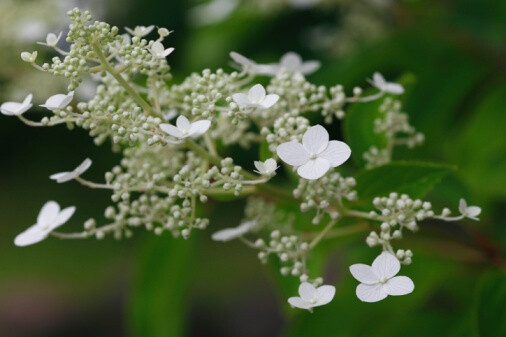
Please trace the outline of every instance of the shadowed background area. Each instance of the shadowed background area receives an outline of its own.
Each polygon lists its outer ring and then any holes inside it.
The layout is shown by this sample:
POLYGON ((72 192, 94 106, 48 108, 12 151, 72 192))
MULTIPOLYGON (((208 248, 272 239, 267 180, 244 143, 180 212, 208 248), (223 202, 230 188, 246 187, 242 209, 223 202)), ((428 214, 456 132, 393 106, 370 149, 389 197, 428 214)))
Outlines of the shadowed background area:
MULTIPOLYGON (((260 62, 276 62, 286 51, 294 50, 307 59, 322 60, 322 68, 308 79, 314 83, 329 85, 340 83, 351 90, 354 85, 366 86, 364 79, 380 70, 389 80, 408 75, 412 83, 403 103, 413 125, 427 137, 424 145, 412 150, 398 149, 394 159, 412 159, 453 164, 459 168, 439 184, 429 197, 438 208, 448 204, 455 210, 460 196, 483 208, 480 222, 466 221, 455 226, 436 222, 424 223, 419 233, 405 240, 416 256, 413 265, 404 269, 417 285, 414 294, 371 304, 361 303, 355 296, 355 284, 346 267, 358 261, 371 261, 377 252, 366 247, 363 233, 326 244, 326 279, 337 286, 335 301, 312 314, 289 309, 275 269, 260 265, 255 252, 236 242, 225 244, 210 241, 210 234, 218 228, 234 226, 241 220, 244 201, 219 204, 211 201, 203 211, 211 218, 211 227, 186 241, 139 231, 132 239, 67 241, 52 238, 33 246, 18 249, 13 243, 14 237, 35 221, 39 208, 48 200, 57 200, 63 205, 77 205, 77 212, 64 231, 78 231, 89 216, 100 219, 111 198, 106 192, 87 189, 74 182, 58 185, 48 179, 50 174, 73 168, 88 156, 95 162, 87 174, 93 181, 103 181, 102 174, 120 161, 120 155, 111 151, 108 143, 97 148, 85 131, 64 128, 28 128, 14 118, 0 117, 0 298, 0 337, 116 336, 154 337, 171 336, 288 336, 456 336, 506 336, 506 288, 504 254, 506 239, 506 6, 505 0, 403 0, 320 0, 309 6, 296 5, 302 1, 274 0, 213 1, 219 5, 203 7, 207 1, 174 0, 82 1, 16 0, 0 0, 0 21, 23 33, 0 33, 0 100, 20 99, 30 90, 39 98, 64 90, 62 85, 48 76, 33 78, 26 74, 36 71, 17 57, 24 50, 44 50, 33 42, 44 40, 46 32, 63 30, 68 21, 63 12, 77 5, 91 8, 97 18, 121 27, 154 24, 174 31, 165 44, 177 48, 169 58, 176 83, 192 72, 205 68, 230 70, 228 52, 236 51, 260 62), (53 15, 38 17, 37 12, 55 5, 53 15)), ((232 155, 241 163, 257 159, 257 149, 245 150, 237 148, 232 155)), ((342 139, 338 123, 328 129, 342 139)))

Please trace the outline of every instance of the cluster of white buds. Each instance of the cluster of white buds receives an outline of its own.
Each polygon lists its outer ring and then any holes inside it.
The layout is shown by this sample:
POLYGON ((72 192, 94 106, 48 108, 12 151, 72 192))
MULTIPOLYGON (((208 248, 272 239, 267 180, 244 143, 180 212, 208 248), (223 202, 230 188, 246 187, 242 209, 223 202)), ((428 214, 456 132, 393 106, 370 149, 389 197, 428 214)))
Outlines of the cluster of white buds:
MULTIPOLYGON (((301 282, 308 282, 309 280, 306 267, 305 258, 306 253, 309 249, 309 243, 302 241, 297 235, 284 235, 277 229, 271 232, 268 240, 258 239, 254 242, 255 247, 259 249, 258 257, 263 263, 267 263, 269 255, 273 254, 278 257, 282 265, 280 271, 282 275, 292 275, 300 278, 301 282)), ((324 281, 320 278, 310 281, 317 285, 321 284, 324 281)))
POLYGON ((394 192, 387 197, 378 197, 373 200, 373 204, 377 211, 370 211, 370 218, 381 221, 380 229, 379 233, 374 231, 370 233, 366 240, 367 244, 371 247, 381 245, 383 249, 395 255, 402 256, 402 262, 406 264, 410 264, 412 255, 410 251, 397 253, 393 251, 391 241, 402 239, 404 229, 414 232, 418 230, 418 222, 434 216, 431 203, 418 199, 414 200, 405 194, 400 195, 394 192))
POLYGON ((317 180, 307 180, 301 179, 297 187, 293 192, 294 197, 298 199, 302 199, 300 206, 301 212, 306 212, 312 209, 316 209, 317 213, 311 222, 316 225, 320 223, 326 213, 333 219, 336 219, 340 215, 336 209, 331 207, 331 205, 342 205, 342 200, 357 201, 357 192, 353 190, 356 183, 355 179, 351 177, 343 177, 339 172, 332 172, 317 180), (334 186, 330 190, 328 186, 334 186))
POLYGON ((374 120, 374 132, 386 136, 385 148, 380 149, 373 145, 367 152, 363 153, 363 157, 367 162, 366 167, 371 168, 383 165, 391 161, 392 159, 394 147, 403 145, 412 148, 424 142, 424 136, 421 132, 416 132, 415 128, 409 124, 409 117, 406 113, 401 111, 402 106, 400 101, 390 98, 386 98, 380 107, 381 117, 374 120))
POLYGON ((291 113, 286 113, 275 120, 272 129, 265 127, 261 129, 261 135, 265 138, 269 145, 269 149, 271 152, 275 152, 277 147, 284 142, 293 141, 301 141, 304 133, 306 132, 310 125, 309 120, 302 116, 298 116, 298 112, 289 112, 291 113))

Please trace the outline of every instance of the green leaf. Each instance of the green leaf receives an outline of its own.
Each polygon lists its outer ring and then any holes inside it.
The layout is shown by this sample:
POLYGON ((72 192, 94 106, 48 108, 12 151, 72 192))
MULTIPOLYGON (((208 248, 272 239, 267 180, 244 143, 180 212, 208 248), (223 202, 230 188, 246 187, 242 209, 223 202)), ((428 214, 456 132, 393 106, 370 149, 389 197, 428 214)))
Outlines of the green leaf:
POLYGON ((494 274, 485 275, 479 284, 476 302, 476 306, 475 311, 476 315, 475 320, 477 336, 482 337, 499 337, 506 336, 506 276, 502 273, 498 272, 494 274))
MULTIPOLYGON (((384 100, 384 98, 370 102, 353 104, 348 110, 345 118, 344 131, 346 141, 351 148, 353 152, 352 158, 356 165, 363 168, 367 162, 363 158, 363 153, 367 151, 372 146, 383 149, 386 145, 386 137, 382 134, 376 134, 374 131, 374 121, 382 116, 382 114, 379 109, 384 100)), ((406 93, 401 96, 387 95, 384 97, 389 97, 397 99, 404 103, 408 99, 416 81, 414 75, 409 73, 404 75, 396 81, 404 86, 406 93)))
POLYGON ((377 196, 385 196, 392 192, 405 193, 409 195, 413 198, 420 198, 424 196, 436 186, 444 176, 451 172, 453 168, 452 166, 438 164, 417 162, 394 162, 369 170, 365 170, 356 175, 357 184, 356 189, 361 200, 371 200, 377 196))
POLYGON ((135 337, 148 337, 180 336, 184 335, 184 328, 185 306, 189 281, 190 260, 193 250, 194 242, 197 241, 195 237, 190 240, 172 239, 167 236, 160 237, 152 235, 146 237, 136 259, 136 267, 134 271, 134 276, 130 307, 130 323, 131 335, 135 337))

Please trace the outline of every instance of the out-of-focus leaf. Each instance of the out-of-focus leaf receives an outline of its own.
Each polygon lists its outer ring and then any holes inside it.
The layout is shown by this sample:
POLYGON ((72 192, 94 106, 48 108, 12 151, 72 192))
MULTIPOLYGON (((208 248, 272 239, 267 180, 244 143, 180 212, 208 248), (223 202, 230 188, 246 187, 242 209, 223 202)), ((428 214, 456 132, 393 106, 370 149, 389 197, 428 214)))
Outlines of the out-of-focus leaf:
POLYGON ((455 145, 448 149, 448 153, 461 168, 464 179, 476 193, 506 197, 506 139, 505 135, 506 123, 506 115, 505 111, 506 101, 506 84, 502 84, 489 93, 479 104, 467 122, 465 127, 456 138, 455 145))
POLYGON ((501 337, 506 336, 506 275, 498 272, 494 274, 485 275, 482 279, 479 285, 475 308, 476 318, 475 322, 477 330, 477 337, 501 337))
POLYGON ((435 187, 436 184, 440 182, 441 178, 452 171, 452 167, 447 165, 417 162, 394 162, 369 170, 365 170, 361 172, 356 176, 357 184, 356 189, 361 200, 370 200, 377 196, 385 196, 392 192, 406 193, 413 198, 418 198, 422 197, 435 187))
POLYGON ((159 237, 152 235, 146 237, 137 257, 136 266, 134 273, 133 286, 129 310, 131 335, 135 337, 146 337, 183 336, 185 318, 185 301, 187 292, 193 247, 197 238, 193 236, 192 240, 172 239, 167 236, 159 237))

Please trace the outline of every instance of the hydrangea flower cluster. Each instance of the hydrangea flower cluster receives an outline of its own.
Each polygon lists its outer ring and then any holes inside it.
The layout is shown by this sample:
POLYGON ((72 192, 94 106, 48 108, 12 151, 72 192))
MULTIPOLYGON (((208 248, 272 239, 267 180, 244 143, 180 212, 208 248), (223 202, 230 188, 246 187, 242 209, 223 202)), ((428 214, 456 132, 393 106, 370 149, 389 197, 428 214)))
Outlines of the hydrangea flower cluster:
MULTIPOLYGON (((193 230, 204 230, 210 225, 209 220, 198 216, 197 208, 211 199, 247 197, 243 223, 238 226, 215 231, 212 239, 222 242, 237 239, 256 251, 261 262, 268 263, 271 257, 280 260, 280 274, 300 280, 299 296, 288 299, 290 305, 307 310, 331 302, 336 290, 308 267, 311 254, 322 240, 339 234, 336 227, 346 217, 379 225, 379 230, 371 232, 366 241, 370 247, 380 246, 382 251, 371 267, 363 265, 351 266, 351 273, 362 283, 357 290, 358 299, 369 302, 380 300, 389 295, 404 295, 415 289, 411 280, 396 276, 401 264, 411 264, 413 253, 409 250, 394 250, 391 242, 402 238, 404 229, 416 231, 421 221, 431 218, 457 222, 465 218, 477 219, 481 209, 460 201, 460 216, 451 217, 447 207, 437 216, 430 203, 393 192, 388 196, 377 196, 370 212, 361 211, 356 204, 361 198, 355 190, 357 181, 340 173, 340 166, 346 163, 353 150, 319 124, 311 125, 307 113, 316 113, 325 121, 345 118, 345 106, 378 99, 387 94, 402 94, 402 86, 388 82, 377 73, 371 82, 377 93, 363 97, 361 88, 355 88, 349 98, 340 84, 329 88, 312 84, 304 77, 320 67, 317 61, 304 61, 294 53, 287 53, 278 64, 259 64, 237 53, 230 54, 240 69, 232 72, 206 70, 191 75, 179 84, 172 84, 167 57, 178 51, 164 41, 170 34, 168 29, 142 26, 127 29, 128 35, 120 35, 120 29, 101 22, 93 22, 90 13, 74 9, 68 13, 72 21, 67 39, 71 49, 41 66, 26 55, 22 58, 38 69, 69 80, 68 93, 58 93, 48 98, 41 106, 49 114, 38 122, 23 117, 36 99, 30 94, 21 102, 7 102, 0 106, 3 115, 16 117, 30 126, 53 126, 61 124, 86 129, 97 145, 110 141, 113 150, 123 153, 121 162, 104 174, 104 182, 92 182, 83 177, 93 164, 90 158, 74 169, 49 176, 59 184, 73 180, 87 187, 110 191, 112 204, 104 210, 105 225, 92 218, 85 221, 83 231, 75 233, 54 231, 72 217, 75 208, 60 209, 57 203, 50 202, 44 206, 35 225, 15 238, 15 244, 22 246, 36 243, 49 236, 65 239, 104 238, 110 235, 117 239, 132 237, 140 227, 160 235, 167 233, 176 238, 190 239, 193 230), (224 154, 228 145, 263 148, 267 156, 242 167, 224 154), (94 74, 100 82, 95 97, 76 103, 73 92, 82 82, 82 76, 94 74), (312 212, 312 223, 299 224, 299 212, 312 212), (265 87, 257 82, 258 75, 271 77, 265 87), (282 185, 271 180, 275 177, 293 180, 282 185), (144 78, 142 87, 135 78, 144 78), (284 207, 288 203, 297 207, 284 207)), ((385 120, 377 123, 377 130, 395 135, 399 132, 412 133, 396 107, 387 110, 385 120)), ((52 48, 59 35, 51 33, 44 44, 52 48)))

